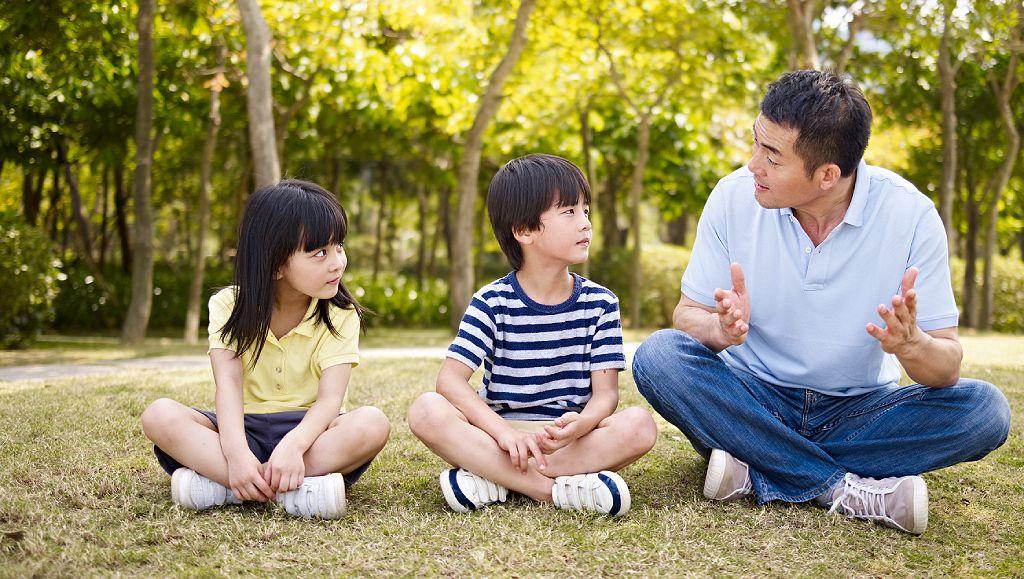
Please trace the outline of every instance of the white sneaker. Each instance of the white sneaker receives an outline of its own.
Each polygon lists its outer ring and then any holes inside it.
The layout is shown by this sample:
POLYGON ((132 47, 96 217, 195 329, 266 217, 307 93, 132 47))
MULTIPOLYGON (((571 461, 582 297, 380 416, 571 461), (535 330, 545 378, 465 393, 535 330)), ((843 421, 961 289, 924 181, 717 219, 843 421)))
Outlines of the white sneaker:
POLYGON ((173 472, 171 482, 171 497, 173 503, 185 508, 198 511, 226 504, 241 504, 230 489, 190 469, 182 467, 173 472))
POLYGON ((706 498, 721 501, 728 501, 745 498, 754 494, 752 483, 749 473, 749 465, 731 456, 728 452, 718 449, 713 449, 708 464, 703 492, 706 498))
POLYGON ((631 502, 629 490, 625 482, 617 473, 610 471, 595 473, 557 477, 552 488, 552 501, 558 508, 585 511, 591 511, 612 516, 622 516, 630 510, 631 502))
POLYGON ((347 506, 345 491, 344 476, 338 472, 326 475, 304 478, 302 485, 297 489, 283 493, 278 493, 274 500, 283 507, 285 511, 292 515, 307 518, 336 519, 340 518, 345 514, 347 506))
POLYGON ((913 534, 921 534, 926 530, 928 522, 928 493, 926 483, 921 476, 911 476, 874 479, 847 473, 832 502, 830 513, 838 512, 849 517, 869 520, 913 534))
POLYGON ((440 484, 445 500, 452 509, 460 513, 467 513, 497 502, 504 502, 507 497, 507 489, 500 485, 461 468, 452 468, 441 472, 439 478, 440 484))

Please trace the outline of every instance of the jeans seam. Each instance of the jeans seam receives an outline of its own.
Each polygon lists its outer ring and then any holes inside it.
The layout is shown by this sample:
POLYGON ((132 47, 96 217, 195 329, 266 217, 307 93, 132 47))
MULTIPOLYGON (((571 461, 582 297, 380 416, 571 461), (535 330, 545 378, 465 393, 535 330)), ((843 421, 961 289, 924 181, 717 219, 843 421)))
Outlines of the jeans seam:
MULTIPOLYGON (((850 442, 856 440, 863 431, 894 409, 900 404, 913 398, 923 396, 923 391, 921 392, 915 392, 909 395, 902 397, 895 401, 889 404, 876 407, 877 414, 859 428, 851 433, 849 436, 844 439, 844 442, 850 442)), ((855 415, 851 415, 849 418, 865 414, 867 412, 863 412, 855 415)))

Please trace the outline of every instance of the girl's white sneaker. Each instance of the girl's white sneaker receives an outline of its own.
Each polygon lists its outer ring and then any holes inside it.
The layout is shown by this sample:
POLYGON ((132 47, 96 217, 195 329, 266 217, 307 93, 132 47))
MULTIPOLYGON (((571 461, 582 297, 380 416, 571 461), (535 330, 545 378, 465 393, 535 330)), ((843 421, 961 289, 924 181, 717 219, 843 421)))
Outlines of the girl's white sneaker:
POLYGON ((172 474, 171 485, 171 494, 172 502, 184 508, 200 511, 227 503, 234 504, 240 504, 230 489, 190 469, 182 467, 178 469, 172 474))
POLYGON ((283 507, 285 511, 292 515, 307 518, 336 519, 340 518, 345 514, 347 507, 344 478, 339 472, 326 475, 304 478, 302 485, 297 489, 276 495, 275 501, 283 507))

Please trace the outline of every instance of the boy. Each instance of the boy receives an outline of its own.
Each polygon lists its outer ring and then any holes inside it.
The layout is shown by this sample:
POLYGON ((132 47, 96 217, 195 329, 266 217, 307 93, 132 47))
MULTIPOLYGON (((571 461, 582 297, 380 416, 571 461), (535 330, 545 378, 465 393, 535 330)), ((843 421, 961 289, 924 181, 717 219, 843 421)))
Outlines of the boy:
POLYGON ((566 159, 536 153, 510 161, 497 172, 488 188, 487 209, 495 235, 514 271, 480 289, 473 297, 438 377, 435 392, 422 394, 408 412, 409 427, 430 449, 455 467, 440 473, 440 484, 448 505, 457 512, 468 512, 505 499, 509 489, 561 508, 592 511, 613 516, 623 515, 630 509, 630 490, 616 472, 652 449, 658 432, 650 413, 638 407, 614 413, 618 402, 618 372, 625 368, 617 297, 605 288, 568 271, 568 266, 586 261, 592 235, 589 214, 590 189, 581 171, 566 159), (484 365, 483 389, 477 394, 468 383, 481 361, 484 365))

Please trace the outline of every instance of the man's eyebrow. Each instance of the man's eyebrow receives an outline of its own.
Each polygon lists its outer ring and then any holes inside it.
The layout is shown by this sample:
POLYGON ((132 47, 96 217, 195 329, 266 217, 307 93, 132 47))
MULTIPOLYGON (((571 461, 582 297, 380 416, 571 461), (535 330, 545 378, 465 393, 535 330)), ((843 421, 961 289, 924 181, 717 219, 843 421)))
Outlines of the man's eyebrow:
MULTIPOLYGON (((763 147, 767 149, 772 153, 778 156, 782 155, 781 151, 774 147, 764 143, 760 143, 763 147)), ((755 125, 752 125, 752 134, 755 142, 760 142, 757 138, 756 130, 755 129, 755 125)))

